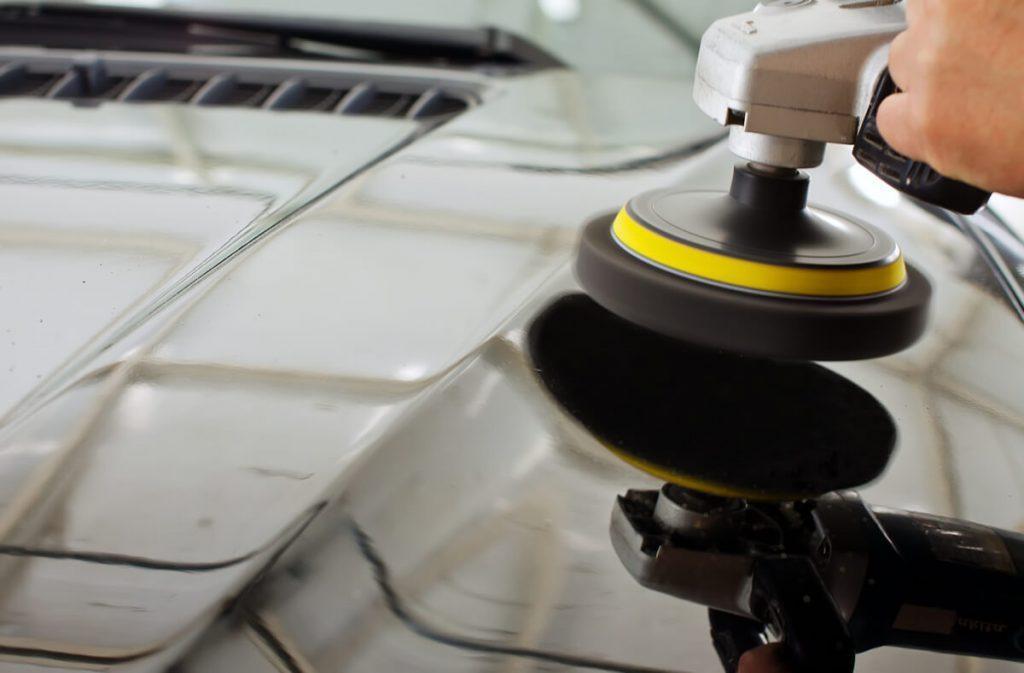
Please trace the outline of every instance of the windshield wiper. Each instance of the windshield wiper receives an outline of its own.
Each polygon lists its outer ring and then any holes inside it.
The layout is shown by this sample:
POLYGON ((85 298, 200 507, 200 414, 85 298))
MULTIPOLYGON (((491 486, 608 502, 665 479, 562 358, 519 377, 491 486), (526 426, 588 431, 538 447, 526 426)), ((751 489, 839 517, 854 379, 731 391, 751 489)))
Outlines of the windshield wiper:
POLYGON ((450 28, 384 23, 339 21, 317 18, 195 12, 101 6, 46 4, 0 5, 0 46, 35 46, 57 49, 113 50, 228 55, 258 57, 311 58, 401 63, 445 67, 532 70, 563 66, 558 59, 518 36, 497 28, 450 28))

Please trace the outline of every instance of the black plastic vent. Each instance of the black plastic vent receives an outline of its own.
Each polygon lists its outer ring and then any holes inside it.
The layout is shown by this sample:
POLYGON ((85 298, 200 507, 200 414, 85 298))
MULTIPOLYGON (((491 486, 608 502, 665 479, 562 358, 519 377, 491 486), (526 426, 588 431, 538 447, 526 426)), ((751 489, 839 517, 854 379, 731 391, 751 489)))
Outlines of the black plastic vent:
POLYGON ((409 77, 393 78, 354 77, 349 72, 336 77, 322 72, 296 73, 266 69, 211 69, 209 65, 193 68, 174 66, 147 67, 145 63, 107 63, 95 60, 87 63, 36 62, 31 60, 0 61, 0 98, 25 97, 66 100, 82 105, 95 105, 107 101, 132 102, 172 102, 195 105, 240 107, 283 111, 294 110, 434 121, 443 121, 464 111, 474 104, 476 97, 464 90, 449 90, 441 83, 409 77))

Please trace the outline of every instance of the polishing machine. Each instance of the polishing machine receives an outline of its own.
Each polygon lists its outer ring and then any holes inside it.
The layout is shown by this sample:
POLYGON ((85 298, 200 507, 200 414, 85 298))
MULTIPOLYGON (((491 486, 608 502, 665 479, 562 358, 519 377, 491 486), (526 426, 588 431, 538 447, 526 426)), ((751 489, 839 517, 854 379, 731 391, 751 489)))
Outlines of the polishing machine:
POLYGON ((913 344, 925 330, 932 288, 886 228, 808 201, 809 177, 801 171, 821 165, 827 143, 852 145, 855 159, 886 184, 917 201, 969 215, 985 205, 990 195, 899 154, 880 135, 875 118, 882 100, 898 91, 886 68, 888 45, 907 25, 900 0, 765 0, 751 12, 715 21, 702 38, 693 94, 700 109, 729 130, 729 148, 739 159, 728 191, 664 189, 635 196, 615 215, 594 218, 583 230, 577 254, 576 275, 588 297, 560 306, 570 320, 540 320, 533 336, 538 372, 558 401, 616 456, 668 482, 660 491, 631 491, 616 501, 611 525, 612 544, 626 568, 644 586, 709 607, 713 642, 726 669, 734 671, 743 652, 775 637, 793 671, 853 671, 855 653, 885 644, 1024 661, 1024 536, 963 521, 868 506, 849 490, 879 476, 895 443, 895 424, 873 396, 810 361, 867 359, 895 353, 913 344))

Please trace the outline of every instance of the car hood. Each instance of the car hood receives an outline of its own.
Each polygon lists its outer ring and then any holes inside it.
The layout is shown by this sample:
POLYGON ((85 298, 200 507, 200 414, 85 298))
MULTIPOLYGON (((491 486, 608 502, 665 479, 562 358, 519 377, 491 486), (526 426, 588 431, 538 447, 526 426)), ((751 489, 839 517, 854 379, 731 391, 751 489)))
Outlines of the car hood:
MULTIPOLYGON (((721 189, 733 163, 713 126, 691 105, 687 82, 553 72, 484 81, 483 104, 428 134, 411 121, 163 105, 78 107, 55 101, 9 100, 0 105, 0 184, 7 206, 0 230, 0 304, 4 311, 0 400, 0 514, 4 533, 0 649, 105 665, 150 661, 177 653, 288 547, 287 579, 270 573, 261 605, 319 669, 452 670, 463 655, 439 650, 424 660, 415 636, 396 623, 366 621, 378 598, 353 541, 330 523, 357 518, 433 618, 472 632, 510 632, 514 638, 548 637, 548 645, 651 666, 674 666, 683 643, 704 663, 713 661, 694 613, 632 585, 606 542, 607 513, 617 492, 652 480, 617 462, 551 403, 533 377, 522 338, 532 318, 558 295, 577 290, 568 265, 581 223, 643 190, 672 184, 721 189), (640 634, 613 614, 644 614, 661 624, 640 634), (529 605, 511 626, 501 601, 529 605), (614 627, 630 631, 629 643, 614 638, 614 627), (527 547, 536 555, 511 563, 527 547), (359 642, 357 655, 338 643, 359 642)), ((936 287, 935 318, 920 344, 892 358, 835 367, 880 398, 901 425, 900 447, 887 475, 864 493, 874 502, 972 518, 1005 526, 1019 525, 1024 459, 1010 448, 1024 432, 1021 328, 968 239, 860 172, 839 147, 812 180, 812 199, 887 227, 936 287)))

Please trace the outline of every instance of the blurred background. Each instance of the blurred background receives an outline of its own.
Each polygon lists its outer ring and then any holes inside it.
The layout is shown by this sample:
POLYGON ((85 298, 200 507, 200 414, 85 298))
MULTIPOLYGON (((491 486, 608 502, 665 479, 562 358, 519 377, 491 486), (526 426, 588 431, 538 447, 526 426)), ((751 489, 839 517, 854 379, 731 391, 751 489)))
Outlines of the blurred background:
POLYGON ((715 18, 748 10, 756 3, 748 0, 521 0, 433 0, 422 2, 403 0, 301 0, 293 3, 276 0, 125 0, 121 2, 93 2, 76 0, 82 4, 89 4, 218 12, 223 11, 323 18, 350 21, 374 21, 450 27, 492 26, 502 28, 532 41, 573 66, 587 70, 639 74, 677 75, 689 80, 701 34, 715 18))

